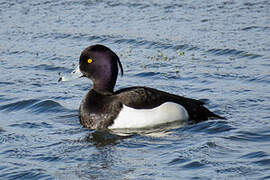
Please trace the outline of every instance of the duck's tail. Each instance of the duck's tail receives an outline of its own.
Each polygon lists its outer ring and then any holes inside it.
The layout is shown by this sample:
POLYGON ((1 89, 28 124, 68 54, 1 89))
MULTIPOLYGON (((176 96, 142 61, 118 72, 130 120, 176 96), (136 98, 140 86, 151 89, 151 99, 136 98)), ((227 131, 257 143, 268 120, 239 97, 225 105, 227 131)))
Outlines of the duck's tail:
POLYGON ((226 118, 216 114, 209 110, 205 107, 202 105, 201 104, 200 111, 200 112, 197 117, 192 118, 192 120, 195 124, 196 123, 207 120, 216 119, 226 119, 226 118))

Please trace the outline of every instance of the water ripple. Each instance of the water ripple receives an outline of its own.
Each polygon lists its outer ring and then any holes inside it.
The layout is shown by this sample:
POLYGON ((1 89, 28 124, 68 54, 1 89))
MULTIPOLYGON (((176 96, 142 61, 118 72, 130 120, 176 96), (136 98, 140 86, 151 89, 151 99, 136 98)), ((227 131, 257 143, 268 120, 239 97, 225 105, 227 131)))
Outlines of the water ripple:
POLYGON ((141 77, 152 77, 157 75, 157 76, 161 74, 158 72, 140 72, 142 73, 138 73, 134 76, 141 77))
POLYGON ((240 157, 242 158, 249 159, 258 158, 267 157, 268 155, 266 152, 262 151, 255 151, 257 152, 252 152, 244 155, 240 157))
POLYGON ((173 166, 177 164, 182 164, 190 160, 185 157, 179 156, 181 157, 178 157, 174 159, 170 162, 169 161, 168 165, 172 165, 173 166))
POLYGON ((200 124, 197 124, 185 127, 184 129, 193 132, 205 132, 209 134, 213 134, 225 132, 230 131, 236 129, 230 125, 227 121, 222 121, 218 120, 218 121, 209 120, 209 121, 198 123, 200 124))
POLYGON ((6 105, 0 106, 0 110, 13 111, 17 111, 28 107, 34 104, 35 103, 36 103, 40 100, 34 99, 29 99, 31 100, 26 100, 18 101, 14 103, 11 103, 6 105))
POLYGON ((39 102, 35 104, 29 108, 30 110, 37 113, 46 112, 60 112, 58 111, 62 112, 67 110, 67 109, 63 107, 63 106, 56 102, 52 100, 46 100, 39 102))
POLYGON ((246 57, 250 59, 254 59, 260 57, 262 57, 262 55, 254 54, 249 53, 244 51, 233 49, 211 49, 207 51, 208 53, 220 56, 223 55, 232 55, 236 56, 240 58, 242 58, 246 57))
POLYGON ((58 155, 56 156, 51 155, 37 154, 38 155, 33 155, 31 159, 36 161, 45 162, 56 162, 61 160, 61 159, 58 155))
POLYGON ((13 82, 0 82, 0 85, 12 85, 16 83, 13 82))
POLYGON ((268 133, 257 133, 244 131, 240 131, 239 130, 238 135, 228 136, 230 137, 224 137, 222 138, 227 139, 235 141, 241 141, 258 142, 265 142, 270 141, 270 134, 268 133))
POLYGON ((188 170, 193 169, 199 169, 204 167, 205 165, 205 164, 198 161, 193 161, 191 162, 186 164, 181 167, 185 169, 190 169, 188 170))
POLYGON ((16 170, 9 172, 4 173, 0 175, 1 178, 14 179, 37 179, 48 178, 51 176, 47 175, 47 174, 45 170, 44 169, 32 168, 34 169, 20 170, 16 169, 16 170))
POLYGON ((265 167, 266 166, 270 166, 270 159, 268 158, 269 159, 258 160, 260 161, 255 161, 254 163, 265 167))
POLYGON ((24 110, 24 109, 35 113, 52 112, 60 112, 67 111, 67 109, 58 103, 52 100, 45 100, 41 101, 37 99, 29 99, 31 100, 26 100, 18 101, 14 103, 6 104, 7 105, 0 106, 0 110, 3 110, 9 112, 15 111, 24 110))
POLYGON ((31 69, 43 70, 50 71, 54 71, 67 72, 71 70, 69 69, 64 67, 60 67, 52 65, 44 64, 39 64, 41 65, 33 66, 32 65, 31 69))
POLYGON ((244 28, 243 28, 240 30, 246 31, 253 30, 257 30, 255 29, 263 31, 270 30, 270 27, 266 27, 254 26, 249 26, 244 28))
POLYGON ((53 127, 49 124, 44 122, 38 123, 34 122, 36 123, 28 122, 23 122, 25 123, 17 124, 13 124, 9 126, 12 127, 17 127, 29 129, 36 128, 51 128, 53 127))

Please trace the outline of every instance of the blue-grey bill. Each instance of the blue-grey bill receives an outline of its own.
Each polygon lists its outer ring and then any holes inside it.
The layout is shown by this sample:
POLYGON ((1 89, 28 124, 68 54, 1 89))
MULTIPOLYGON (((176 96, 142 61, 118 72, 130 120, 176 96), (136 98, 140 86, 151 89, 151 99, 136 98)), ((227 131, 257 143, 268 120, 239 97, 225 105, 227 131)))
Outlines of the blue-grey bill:
POLYGON ((78 65, 77 68, 71 72, 72 73, 66 75, 59 78, 58 82, 63 81, 70 81, 84 76, 80 70, 78 65))

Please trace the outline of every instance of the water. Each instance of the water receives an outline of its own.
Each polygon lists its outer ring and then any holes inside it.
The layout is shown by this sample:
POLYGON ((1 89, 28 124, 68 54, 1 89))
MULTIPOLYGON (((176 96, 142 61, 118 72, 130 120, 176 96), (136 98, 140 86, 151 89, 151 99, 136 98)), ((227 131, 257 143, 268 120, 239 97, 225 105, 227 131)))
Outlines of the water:
POLYGON ((0 172, 0 179, 270 179, 270 173, 270 82, 270 37, 270 2, 261 0, 249 1, 242 0, 236 1, 154 1, 108 1, 42 0, 38 1, 28 0, 0 0, 0 172), (81 51, 86 47, 97 43, 104 44, 116 52, 120 57, 125 70, 124 76, 118 79, 116 89, 138 85, 146 85, 173 93, 206 101, 209 109, 227 118, 227 120, 208 121, 182 127, 173 127, 133 133, 129 136, 123 137, 107 132, 98 132, 82 128, 78 120, 78 109, 80 101, 92 84, 86 79, 62 83, 58 83, 59 73, 63 74, 71 72, 77 63, 81 51))

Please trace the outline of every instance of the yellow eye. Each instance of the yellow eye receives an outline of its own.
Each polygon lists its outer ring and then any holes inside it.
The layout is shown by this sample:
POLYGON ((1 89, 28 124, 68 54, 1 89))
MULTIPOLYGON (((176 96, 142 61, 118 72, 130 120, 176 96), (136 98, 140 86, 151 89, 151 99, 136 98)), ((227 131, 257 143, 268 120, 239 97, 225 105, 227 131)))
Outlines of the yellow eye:
POLYGON ((88 62, 89 64, 93 62, 93 60, 92 59, 88 59, 88 62))

